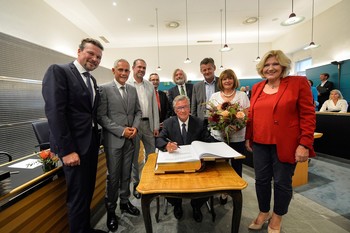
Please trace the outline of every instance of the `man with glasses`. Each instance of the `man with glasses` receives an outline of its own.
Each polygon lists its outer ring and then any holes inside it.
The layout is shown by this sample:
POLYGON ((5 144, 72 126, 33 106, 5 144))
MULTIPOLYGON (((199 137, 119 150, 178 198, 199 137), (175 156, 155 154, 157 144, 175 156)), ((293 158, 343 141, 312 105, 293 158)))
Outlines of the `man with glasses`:
MULTIPOLYGON (((169 118, 164 121, 162 130, 160 133, 158 138, 156 138, 156 147, 161 150, 171 153, 177 150, 179 145, 186 145, 191 144, 194 140, 209 142, 213 141, 213 139, 210 135, 203 120, 199 118, 190 115, 190 102, 189 98, 185 95, 178 95, 173 102, 173 106, 176 116, 169 118)), ((200 198, 191 200, 191 205, 193 209, 193 217, 196 222, 201 222, 203 217, 200 209, 203 204, 209 199, 207 198, 200 198)), ((175 218, 179 219, 183 216, 182 203, 182 198, 168 198, 168 200, 174 207, 174 212, 175 218)))

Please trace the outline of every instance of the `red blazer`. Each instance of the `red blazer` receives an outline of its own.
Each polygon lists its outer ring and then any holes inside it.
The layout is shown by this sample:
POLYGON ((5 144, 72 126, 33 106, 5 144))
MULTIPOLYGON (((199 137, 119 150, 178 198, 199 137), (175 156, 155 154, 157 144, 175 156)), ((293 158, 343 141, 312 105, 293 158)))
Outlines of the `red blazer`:
MULTIPOLYGON (((281 162, 295 163, 295 153, 297 146, 301 144, 309 148, 309 157, 315 157, 315 153, 313 148, 314 136, 314 132, 316 125, 316 117, 311 90, 306 77, 302 76, 289 76, 282 79, 277 94, 273 109, 273 118, 271 119, 273 122, 273 133, 276 137, 276 144, 278 157, 281 162)), ((265 80, 254 85, 252 89, 252 95, 250 101, 250 107, 246 132, 246 138, 253 142, 253 127, 252 119, 255 117, 265 117, 263 116, 254 116, 254 106, 267 81, 265 80)))

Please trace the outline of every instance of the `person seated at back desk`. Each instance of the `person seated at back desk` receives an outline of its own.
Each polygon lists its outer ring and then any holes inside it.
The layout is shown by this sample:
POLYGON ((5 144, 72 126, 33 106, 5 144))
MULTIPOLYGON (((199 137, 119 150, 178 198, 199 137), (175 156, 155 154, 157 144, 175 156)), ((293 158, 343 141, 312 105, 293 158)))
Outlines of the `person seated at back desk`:
MULTIPOLYGON (((173 108, 176 114, 176 116, 166 119, 163 124, 163 128, 159 135, 156 139, 156 147, 163 151, 167 151, 171 153, 178 149, 178 145, 185 145, 190 144, 195 140, 208 142, 212 142, 213 140, 203 120, 197 117, 190 116, 190 100, 187 96, 183 95, 178 95, 173 101, 173 108)), ((209 199, 207 198, 200 198, 191 200, 191 205, 193 209, 193 217, 196 222, 201 222, 203 217, 200 209, 203 204, 209 199)), ((167 198, 170 203, 174 206, 174 215, 176 219, 180 219, 183 215, 182 204, 182 198, 167 198)))
POLYGON ((342 94, 339 90, 335 89, 334 89, 330 92, 329 99, 324 102, 320 110, 320 112, 335 112, 346 113, 348 108, 348 104, 346 100, 344 99, 343 98, 342 94))

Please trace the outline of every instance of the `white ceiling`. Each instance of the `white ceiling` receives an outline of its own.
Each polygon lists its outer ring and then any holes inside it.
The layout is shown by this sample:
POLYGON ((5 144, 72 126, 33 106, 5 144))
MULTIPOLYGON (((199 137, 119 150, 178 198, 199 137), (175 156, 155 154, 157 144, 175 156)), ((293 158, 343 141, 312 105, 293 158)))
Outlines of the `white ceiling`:
MULTIPOLYGON (((77 27, 90 36, 96 38, 103 36, 111 43, 103 45, 107 48, 146 47, 157 46, 156 8, 158 9, 159 27, 159 46, 186 45, 186 0, 73 0, 43 0, 77 27), (181 25, 176 29, 167 28, 166 24, 172 21, 177 21, 181 25), (112 6, 114 1, 117 6, 112 6)), ((224 11, 225 0, 188 0, 188 38, 190 46, 200 43, 196 41, 213 41, 200 44, 221 44, 221 40, 225 41, 225 37, 221 33, 221 17, 220 10, 223 9, 223 33, 224 35, 225 9, 224 11)), ((227 43, 256 43, 258 36, 258 24, 243 25, 244 20, 253 16, 257 17, 258 9, 258 0, 227 0, 227 26, 227 43)), ((292 0, 260 0, 260 42, 272 42, 299 24, 286 27, 280 25, 292 12, 292 0)), ((305 20, 301 24, 306 22, 312 18, 312 0, 294 0, 293 11, 298 16, 304 16, 305 20)), ((315 0, 315 16, 330 8, 342 0, 315 0)), ((321 26, 314 22, 315 28, 321 26)))

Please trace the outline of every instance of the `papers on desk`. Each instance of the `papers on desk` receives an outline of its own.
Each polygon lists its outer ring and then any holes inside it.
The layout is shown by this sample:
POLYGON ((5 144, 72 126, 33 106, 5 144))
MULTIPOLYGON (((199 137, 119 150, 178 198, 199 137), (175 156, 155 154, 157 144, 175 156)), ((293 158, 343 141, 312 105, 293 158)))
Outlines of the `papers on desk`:
POLYGON ((16 168, 29 169, 33 169, 39 166, 41 166, 41 164, 40 159, 27 159, 22 161, 9 166, 11 168, 16 168))
POLYGON ((218 158, 241 158, 242 155, 223 142, 217 142, 209 143, 198 141, 194 141, 189 145, 184 145, 172 153, 159 151, 157 161, 158 164, 167 163, 188 162, 199 161, 200 159, 209 160, 214 160, 218 158))

